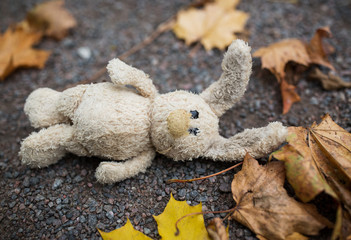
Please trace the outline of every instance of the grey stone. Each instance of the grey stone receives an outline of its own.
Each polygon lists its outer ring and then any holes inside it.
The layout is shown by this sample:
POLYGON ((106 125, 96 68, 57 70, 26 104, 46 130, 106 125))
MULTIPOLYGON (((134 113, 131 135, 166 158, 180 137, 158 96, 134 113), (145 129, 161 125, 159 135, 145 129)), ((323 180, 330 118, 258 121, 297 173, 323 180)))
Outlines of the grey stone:
POLYGON ((83 214, 81 217, 80 215, 80 221, 81 223, 85 223, 86 222, 86 218, 83 214))
POLYGON ((90 227, 94 227, 94 229, 97 223, 97 220, 96 215, 92 214, 88 216, 88 224, 90 227))
POLYGON ((90 48, 86 47, 81 47, 79 48, 78 48, 77 52, 79 56, 80 57, 85 60, 87 60, 91 58, 92 53, 90 48))
POLYGON ((62 185, 63 181, 62 179, 58 178, 56 178, 52 186, 52 190, 56 190, 57 189, 62 185))
POLYGON ((319 103, 320 102, 316 99, 318 98, 312 97, 310 99, 310 103, 313 105, 318 105, 319 103))
POLYGON ((178 196, 181 197, 185 197, 186 193, 186 190, 185 189, 181 189, 178 193, 178 196))
POLYGON ((145 227, 144 230, 144 234, 146 234, 147 235, 151 233, 151 230, 150 229, 145 227))

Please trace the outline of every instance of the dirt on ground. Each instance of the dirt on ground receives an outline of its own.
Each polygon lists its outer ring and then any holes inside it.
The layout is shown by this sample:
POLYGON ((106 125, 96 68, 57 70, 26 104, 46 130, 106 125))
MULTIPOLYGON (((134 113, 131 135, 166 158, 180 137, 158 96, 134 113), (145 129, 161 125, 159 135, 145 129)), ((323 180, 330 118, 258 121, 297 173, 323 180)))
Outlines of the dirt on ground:
MULTIPOLYGON (((60 90, 84 80, 94 74, 110 60, 140 42, 161 23, 176 13, 180 9, 190 4, 190 1, 132 0, 117 1, 113 0, 66 1, 66 6, 77 19, 78 25, 62 42, 46 38, 36 47, 52 51, 44 70, 22 69, 17 71, 0 84, 0 239, 100 239, 96 227, 108 231, 123 226, 128 217, 136 229, 155 239, 159 239, 156 223, 152 216, 161 214, 172 192, 176 200, 187 200, 192 206, 202 202, 205 210, 224 210, 232 208, 235 204, 232 198, 230 186, 234 174, 238 169, 205 181, 183 184, 165 184, 166 179, 176 178, 185 179, 211 174, 232 166, 232 164, 201 159, 185 162, 175 162, 158 154, 147 172, 114 185, 101 185, 95 180, 94 171, 102 159, 86 158, 69 155, 55 165, 41 169, 31 169, 22 165, 18 154, 21 140, 34 131, 23 111, 24 100, 32 91, 40 87, 47 87, 60 90), (81 47, 92 54, 88 59, 80 56, 81 47)), ((293 1, 245 0, 237 7, 250 14, 245 37, 254 50, 285 38, 297 37, 308 41, 318 27, 329 25, 334 37, 328 41, 336 50, 330 59, 337 72, 346 81, 350 81, 351 51, 350 31, 351 1, 336 0, 293 1)), ((281 121, 287 126, 308 126, 328 112, 336 123, 351 132, 351 88, 332 91, 323 90, 320 83, 308 81, 303 74, 297 85, 297 91, 301 97, 301 102, 295 104, 287 115, 283 115, 278 81, 267 71, 260 71, 260 59, 254 59, 253 73, 245 97, 220 119, 221 134, 228 137, 247 128, 266 126, 271 121, 281 121)), ((141 69, 150 75, 161 94, 180 88, 199 93, 222 74, 220 66, 223 55, 223 51, 215 50, 207 52, 201 47, 195 54, 190 55, 192 48, 187 46, 171 32, 166 32, 148 46, 125 60, 129 64, 141 69)), ((24 1, 0 0, 0 28, 2 33, 11 25, 22 20, 28 10, 41 1, 29 0, 24 1)), ((231 239, 256 239, 255 234, 238 223, 231 221, 229 230, 231 239)), ((325 230, 315 239, 330 239, 331 230, 325 230)), ((206 214, 205 220, 218 216, 222 217, 226 214, 206 214)), ((103 77, 108 81, 108 75, 103 77)))

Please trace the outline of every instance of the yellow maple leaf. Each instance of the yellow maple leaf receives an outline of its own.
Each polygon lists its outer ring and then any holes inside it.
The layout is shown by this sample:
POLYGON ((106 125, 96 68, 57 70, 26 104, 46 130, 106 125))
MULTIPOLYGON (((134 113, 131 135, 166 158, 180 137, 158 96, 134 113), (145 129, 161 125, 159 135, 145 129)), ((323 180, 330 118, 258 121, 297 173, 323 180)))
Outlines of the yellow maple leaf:
POLYGON ((190 206, 184 201, 176 201, 171 194, 171 197, 163 213, 159 215, 154 217, 158 225, 158 229, 160 236, 164 239, 170 240, 174 239, 179 240, 210 240, 209 236, 205 227, 203 215, 201 214, 186 217, 178 222, 178 227, 179 231, 177 233, 176 224, 177 220, 184 216, 191 213, 202 212, 202 205, 201 203, 195 206, 190 206))
POLYGON ((179 11, 176 22, 173 28, 174 33, 180 38, 185 40, 185 41, 188 46, 194 42, 199 41, 202 43, 206 50, 209 50, 216 47, 216 48, 223 49, 236 39, 234 33, 243 31, 247 20, 250 17, 247 13, 240 11, 234 9, 239 2, 239 0, 218 0, 214 2, 206 4, 203 9, 191 8, 187 10, 179 11))
POLYGON ((8 28, 4 34, 0 36, 0 79, 2 80, 6 77, 16 69, 20 67, 32 67, 43 68, 46 61, 50 54, 50 51, 39 50, 33 49, 32 46, 40 40, 43 35, 39 32, 30 32, 25 29, 25 24, 16 26, 16 28, 8 28))
POLYGON ((98 230, 103 240, 115 240, 119 239, 128 240, 153 240, 139 231, 135 230, 131 223, 129 219, 127 219, 127 223, 122 227, 118 229, 114 230, 110 232, 104 232, 99 229, 98 230))

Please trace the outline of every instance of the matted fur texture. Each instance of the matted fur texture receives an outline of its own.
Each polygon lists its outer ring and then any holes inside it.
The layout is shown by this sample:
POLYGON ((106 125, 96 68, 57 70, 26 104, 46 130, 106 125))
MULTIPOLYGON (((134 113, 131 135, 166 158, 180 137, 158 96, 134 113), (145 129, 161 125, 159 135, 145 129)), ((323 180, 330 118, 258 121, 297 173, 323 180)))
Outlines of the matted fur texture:
POLYGON ((249 46, 243 40, 237 40, 232 43, 224 57, 222 64, 223 72, 219 80, 215 82, 200 95, 184 91, 177 91, 165 94, 159 94, 149 77, 143 72, 124 63, 118 59, 111 60, 107 67, 112 83, 103 83, 87 85, 81 85, 66 90, 61 93, 47 88, 38 89, 28 97, 24 109, 33 127, 44 128, 38 132, 33 133, 24 140, 21 145, 20 155, 23 163, 33 167, 44 167, 57 162, 68 152, 83 156, 96 156, 113 160, 121 160, 125 162, 101 162, 96 171, 96 179, 102 183, 114 183, 136 175, 140 172, 145 172, 158 152, 176 160, 189 160, 200 157, 210 158, 214 160, 229 161, 242 160, 247 151, 254 157, 262 157, 276 148, 284 141, 287 133, 286 127, 278 122, 270 123, 267 127, 248 129, 228 139, 221 137, 218 132, 219 117, 244 95, 251 72, 252 63, 249 46), (123 85, 133 85, 138 92, 127 88, 123 85))

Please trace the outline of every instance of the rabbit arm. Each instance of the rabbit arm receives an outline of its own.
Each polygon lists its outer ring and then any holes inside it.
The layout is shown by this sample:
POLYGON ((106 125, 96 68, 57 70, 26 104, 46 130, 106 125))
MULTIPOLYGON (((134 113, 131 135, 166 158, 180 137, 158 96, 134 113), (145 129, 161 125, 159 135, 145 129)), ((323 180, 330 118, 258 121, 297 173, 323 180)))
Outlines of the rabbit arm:
POLYGON ((107 69, 109 74, 112 82, 117 85, 130 85, 135 87, 139 91, 142 96, 147 97, 154 98, 157 94, 157 90, 149 76, 142 71, 133 67, 128 65, 122 61, 116 58, 108 62, 107 69))
POLYGON ((234 136, 227 139, 220 136, 216 139, 204 155, 206 157, 215 160, 228 161, 243 160, 244 156, 248 153, 253 157, 260 158, 271 152, 284 142, 287 134, 287 128, 283 126, 280 122, 271 122, 268 126, 260 128, 247 129, 242 132, 237 134, 234 136))

